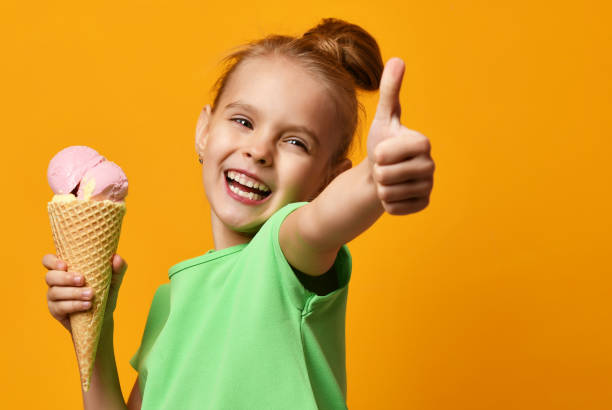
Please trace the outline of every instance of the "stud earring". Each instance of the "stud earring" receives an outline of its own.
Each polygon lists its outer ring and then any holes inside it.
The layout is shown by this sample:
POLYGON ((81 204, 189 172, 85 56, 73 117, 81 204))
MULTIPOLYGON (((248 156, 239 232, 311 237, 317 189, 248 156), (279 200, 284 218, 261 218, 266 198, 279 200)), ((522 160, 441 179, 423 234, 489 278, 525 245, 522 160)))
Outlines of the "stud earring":
POLYGON ((201 156, 200 158, 199 156, 198 161, 200 164, 203 164, 203 160, 201 156))

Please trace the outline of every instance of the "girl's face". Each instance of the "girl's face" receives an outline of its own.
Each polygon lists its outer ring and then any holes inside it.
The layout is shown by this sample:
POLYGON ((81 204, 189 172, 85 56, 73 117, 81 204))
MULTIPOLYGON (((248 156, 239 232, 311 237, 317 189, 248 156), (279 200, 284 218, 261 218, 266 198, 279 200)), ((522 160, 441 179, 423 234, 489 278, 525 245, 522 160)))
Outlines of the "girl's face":
POLYGON ((265 221, 279 209, 288 203, 313 199, 334 174, 351 166, 347 160, 333 170, 328 166, 330 158, 340 143, 337 130, 335 105, 325 87, 305 70, 286 58, 274 57, 260 57, 243 61, 234 72, 219 101, 214 113, 207 108, 200 118, 195 144, 202 147, 204 187, 212 210, 213 228, 221 225, 248 238, 254 235, 265 221))

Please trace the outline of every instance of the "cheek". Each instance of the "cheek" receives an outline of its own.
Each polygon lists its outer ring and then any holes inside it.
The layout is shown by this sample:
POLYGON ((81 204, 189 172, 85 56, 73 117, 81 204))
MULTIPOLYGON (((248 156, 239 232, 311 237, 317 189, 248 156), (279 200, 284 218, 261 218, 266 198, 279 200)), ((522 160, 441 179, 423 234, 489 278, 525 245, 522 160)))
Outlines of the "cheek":
POLYGON ((211 162, 219 159, 227 148, 224 143, 224 138, 220 137, 215 134, 210 134, 204 151, 204 161, 208 161, 211 162))
POLYGON ((285 179, 288 195, 299 200, 307 200, 316 192, 323 182, 323 170, 321 166, 316 163, 302 163, 294 161, 283 173, 285 179))
POLYGON ((204 192, 209 201, 211 200, 211 196, 210 196, 213 192, 214 190, 212 188, 214 184, 214 178, 211 171, 209 171, 211 170, 206 168, 206 163, 204 163, 204 167, 202 171, 202 179, 204 190, 204 192))
POLYGON ((228 152, 227 147, 224 147, 223 144, 219 144, 219 140, 211 138, 207 144, 203 155, 202 176, 205 189, 210 189, 216 183, 219 176, 219 171, 222 167, 222 163, 228 152))

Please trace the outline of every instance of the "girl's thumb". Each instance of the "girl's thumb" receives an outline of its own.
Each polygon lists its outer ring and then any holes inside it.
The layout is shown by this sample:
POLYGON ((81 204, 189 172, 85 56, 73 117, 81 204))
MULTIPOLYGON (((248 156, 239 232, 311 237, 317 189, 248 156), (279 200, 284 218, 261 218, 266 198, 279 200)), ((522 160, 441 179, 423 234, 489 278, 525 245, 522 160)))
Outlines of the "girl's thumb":
POLYGON ((400 95, 400 90, 405 69, 405 63, 399 58, 391 58, 387 63, 384 68, 380 84, 380 89, 379 100, 375 116, 375 120, 387 122, 393 119, 399 119, 401 108, 399 99, 400 95))
POLYGON ((115 254, 112 259, 112 267, 113 275, 123 275, 125 272, 127 268, 127 264, 123 258, 122 259, 120 255, 116 254, 115 254))
POLYGON ((111 260, 112 270, 112 274, 109 292, 107 302, 106 311, 111 314, 114 312, 117 302, 118 294, 125 272, 127 268, 127 263, 119 255, 115 254, 111 260))

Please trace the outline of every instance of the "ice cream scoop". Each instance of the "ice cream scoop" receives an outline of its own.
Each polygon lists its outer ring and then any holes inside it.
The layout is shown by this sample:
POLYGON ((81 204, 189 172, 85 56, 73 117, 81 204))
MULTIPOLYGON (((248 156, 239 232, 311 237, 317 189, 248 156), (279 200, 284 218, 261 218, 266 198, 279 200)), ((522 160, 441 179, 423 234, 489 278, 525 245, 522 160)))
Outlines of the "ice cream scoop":
POLYGON ((128 183, 126 175, 118 165, 109 161, 105 161, 98 164, 86 172, 81 180, 77 194, 77 199, 90 200, 103 200, 122 201, 128 193, 128 183))
POLYGON ((50 187, 55 194, 67 194, 73 192, 87 171, 106 159, 93 149, 85 146, 70 146, 57 153, 51 160, 48 167, 47 176, 50 187))
POLYGON ((117 202, 123 201, 128 191, 128 183, 126 175, 118 165, 107 160, 93 149, 85 146, 71 146, 62 150, 53 157, 49 164, 47 175, 49 184, 55 195, 53 202, 65 202, 78 199, 83 200, 111 200, 117 202))

